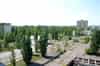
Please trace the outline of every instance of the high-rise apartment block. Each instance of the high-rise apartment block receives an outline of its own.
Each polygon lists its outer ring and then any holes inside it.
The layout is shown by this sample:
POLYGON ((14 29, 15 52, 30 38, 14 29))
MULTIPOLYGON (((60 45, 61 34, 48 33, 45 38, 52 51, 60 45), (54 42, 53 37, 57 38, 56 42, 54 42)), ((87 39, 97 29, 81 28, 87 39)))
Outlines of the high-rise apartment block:
POLYGON ((10 32, 11 32, 11 24, 9 23, 0 23, 0 33, 5 33, 3 34, 10 32))
POLYGON ((87 30, 88 28, 88 20, 78 20, 77 23, 77 28, 83 30, 87 30))

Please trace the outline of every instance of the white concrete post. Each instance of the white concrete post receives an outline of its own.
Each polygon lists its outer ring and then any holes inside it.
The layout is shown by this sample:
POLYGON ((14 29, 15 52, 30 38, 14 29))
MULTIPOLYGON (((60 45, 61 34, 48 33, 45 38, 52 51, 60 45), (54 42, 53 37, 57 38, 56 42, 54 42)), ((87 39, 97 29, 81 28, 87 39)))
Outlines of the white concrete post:
POLYGON ((33 34, 30 38, 31 42, 31 46, 33 54, 34 53, 36 53, 35 46, 36 46, 35 43, 36 45, 35 40, 33 34))

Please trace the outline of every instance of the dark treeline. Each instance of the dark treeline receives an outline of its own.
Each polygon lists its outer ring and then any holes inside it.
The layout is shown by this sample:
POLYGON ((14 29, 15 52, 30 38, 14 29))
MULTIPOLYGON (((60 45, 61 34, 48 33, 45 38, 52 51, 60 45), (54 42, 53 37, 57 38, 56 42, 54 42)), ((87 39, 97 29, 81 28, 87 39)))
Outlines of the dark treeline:
POLYGON ((0 51, 5 51, 5 47, 7 51, 13 47, 15 47, 11 49, 12 53, 13 61, 12 62, 13 66, 17 65, 15 63, 14 53, 13 55, 14 52, 13 52, 15 48, 21 49, 22 51, 23 59, 27 66, 30 64, 32 57, 32 53, 33 55, 30 41, 30 36, 33 35, 34 35, 34 38, 37 44, 38 36, 40 36, 40 40, 38 41, 39 45, 39 49, 40 49, 41 56, 45 57, 46 53, 46 48, 48 44, 48 40, 50 36, 52 38, 50 39, 57 40, 58 40, 60 36, 61 39, 61 36, 72 36, 72 31, 77 29, 73 26, 12 26, 12 29, 10 33, 4 33, 6 34, 0 33, 0 51), (11 43, 11 47, 10 45, 11 43))
POLYGON ((76 30, 76 27, 72 26, 13 26, 12 28, 12 32, 16 34, 15 35, 19 34, 20 33, 25 34, 29 35, 27 34, 31 34, 35 35, 36 32, 39 34, 43 32, 54 33, 55 32, 60 33, 64 33, 66 35, 71 35, 73 30, 76 30))
POLYGON ((72 31, 77 29, 76 28, 75 26, 42 26, 38 25, 40 26, 12 26, 12 31, 9 33, 5 33, 7 34, 0 33, 0 40, 2 40, 1 43, 5 46, 3 47, 8 47, 8 43, 14 42, 19 44, 21 44, 17 42, 21 42, 20 41, 24 35, 31 36, 29 35, 34 35, 34 36, 37 41, 37 36, 40 35, 41 37, 41 33, 42 35, 45 31, 46 32, 48 36, 49 34, 51 38, 52 37, 53 40, 58 40, 60 35, 67 36, 72 36, 72 31))
POLYGON ((36 41, 39 34, 41 37, 41 34, 46 33, 48 34, 46 35, 50 35, 50 37, 54 40, 58 40, 60 35, 65 36, 72 36, 72 31, 77 29, 76 28, 75 26, 12 26, 12 31, 9 33, 5 33, 7 34, 0 33, 0 40, 4 40, 0 42, 2 43, 3 42, 5 46, 3 47, 8 47, 8 43, 15 42, 17 44, 21 44, 18 42, 21 42, 19 41, 23 39, 21 38, 25 35, 30 36, 30 35, 34 35, 36 41))
POLYGON ((20 34, 25 34, 31 36, 29 35, 33 35, 36 37, 34 38, 38 38, 36 36, 41 34, 43 32, 47 32, 45 33, 51 34, 53 40, 54 39, 58 39, 57 36, 58 38, 58 34, 62 34, 68 36, 72 36, 72 31, 77 29, 73 26, 13 26, 12 31, 12 33, 16 36, 20 34))

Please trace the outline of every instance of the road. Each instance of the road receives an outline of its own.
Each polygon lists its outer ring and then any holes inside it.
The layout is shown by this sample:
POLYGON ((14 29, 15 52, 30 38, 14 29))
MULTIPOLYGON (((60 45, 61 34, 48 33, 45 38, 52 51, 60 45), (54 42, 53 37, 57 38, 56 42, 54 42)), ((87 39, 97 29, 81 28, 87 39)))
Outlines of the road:
POLYGON ((77 56, 85 55, 83 54, 85 53, 84 50, 88 47, 87 44, 74 43, 68 42, 71 44, 70 47, 71 48, 66 48, 67 52, 66 52, 57 59, 55 59, 55 60, 51 62, 44 66, 61 66, 65 64, 67 64, 77 56))

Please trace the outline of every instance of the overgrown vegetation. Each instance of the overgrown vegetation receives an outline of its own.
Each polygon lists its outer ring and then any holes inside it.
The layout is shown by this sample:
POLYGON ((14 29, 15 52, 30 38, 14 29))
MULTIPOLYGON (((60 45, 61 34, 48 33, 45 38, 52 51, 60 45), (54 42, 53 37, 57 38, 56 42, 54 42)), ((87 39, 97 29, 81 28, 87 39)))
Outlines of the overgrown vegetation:
POLYGON ((45 57, 46 53, 46 49, 48 48, 46 48, 48 44, 48 38, 49 40, 48 34, 50 34, 51 39, 56 40, 60 40, 63 36, 67 36, 71 37, 72 35, 72 31, 75 30, 76 30, 76 28, 72 26, 69 27, 63 26, 64 27, 60 26, 13 26, 12 29, 11 33, 4 33, 6 34, 0 33, 0 52, 5 50, 5 49, 10 51, 9 48, 11 48, 10 45, 11 42, 14 47, 15 45, 15 48, 11 50, 12 54, 12 60, 13 60, 12 62, 13 66, 17 65, 15 64, 14 53, 14 49, 15 49, 17 48, 22 50, 23 59, 27 66, 28 66, 31 61, 32 57, 32 50, 30 40, 30 36, 32 35, 36 36, 35 37, 36 42, 38 40, 37 38, 39 34, 40 38, 40 42, 39 40, 40 47, 39 45, 41 56, 45 57))
POLYGON ((86 44, 87 43, 90 41, 90 37, 85 37, 84 39, 86 44))
POLYGON ((23 59, 27 66, 29 66, 30 62, 31 64, 32 55, 32 51, 30 39, 28 36, 24 36, 22 42, 23 46, 22 47, 22 53, 23 59))
POLYGON ((100 55, 100 51, 99 53, 100 47, 100 30, 95 30, 92 36, 90 47, 90 48, 86 50, 86 53, 89 54, 96 55, 100 55))
MULTIPOLYGON (((61 39, 61 37, 66 36, 72 36, 72 31, 75 30, 76 30, 76 28, 72 26, 13 26, 12 29, 11 33, 7 33, 3 34, 4 33, 0 33, 0 40, 4 40, 2 41, 4 42, 0 41, 0 49, 2 44, 5 45, 1 47, 4 48, 8 48, 9 47, 9 43, 13 43, 12 42, 16 43, 16 48, 20 48, 19 49, 21 48, 21 44, 19 43, 22 38, 22 35, 28 35, 26 36, 34 35, 36 40, 37 40, 37 36, 44 32, 48 32, 48 34, 52 35, 49 37, 53 37, 51 38, 55 40, 61 39)), ((3 51, 3 49, 0 50, 3 51)))
POLYGON ((40 39, 40 50, 41 56, 45 57, 46 56, 46 52, 48 43, 48 34, 45 32, 41 34, 40 39))

